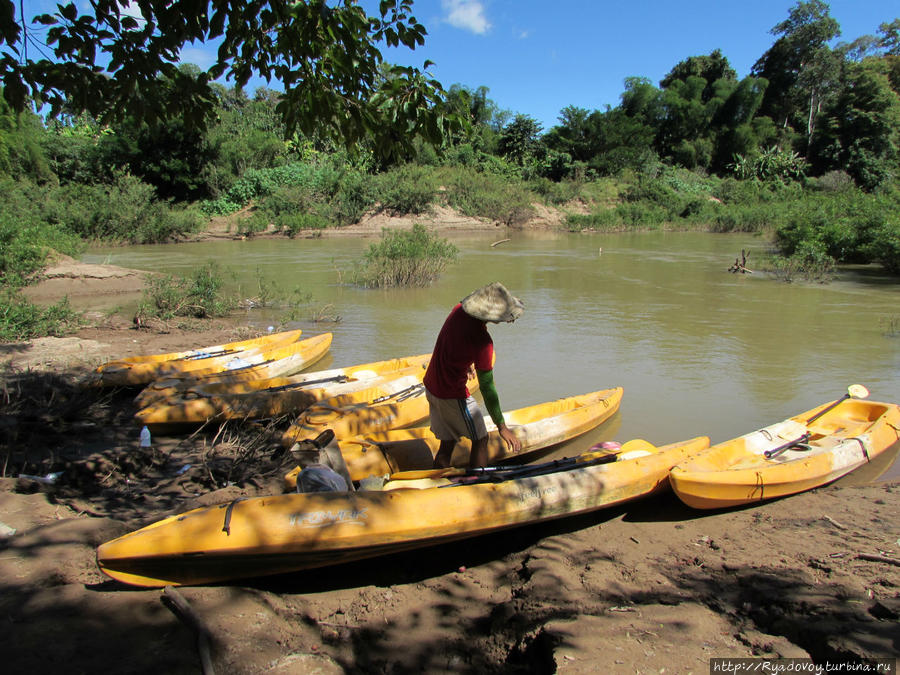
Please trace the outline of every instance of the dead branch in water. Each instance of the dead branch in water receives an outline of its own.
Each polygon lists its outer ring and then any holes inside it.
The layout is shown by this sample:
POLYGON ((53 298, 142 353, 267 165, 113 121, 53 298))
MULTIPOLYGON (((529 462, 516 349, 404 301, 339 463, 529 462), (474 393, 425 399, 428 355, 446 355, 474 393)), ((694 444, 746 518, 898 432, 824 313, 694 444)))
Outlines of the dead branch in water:
POLYGON ((736 258, 732 266, 728 270, 729 272, 734 273, 740 272, 741 273, 748 273, 752 274, 754 272, 746 267, 747 258, 749 254, 742 249, 740 258, 736 258))
POLYGON ((500 244, 503 243, 507 242, 511 240, 510 238, 506 238, 495 242, 490 245, 491 247, 495 247, 500 244))

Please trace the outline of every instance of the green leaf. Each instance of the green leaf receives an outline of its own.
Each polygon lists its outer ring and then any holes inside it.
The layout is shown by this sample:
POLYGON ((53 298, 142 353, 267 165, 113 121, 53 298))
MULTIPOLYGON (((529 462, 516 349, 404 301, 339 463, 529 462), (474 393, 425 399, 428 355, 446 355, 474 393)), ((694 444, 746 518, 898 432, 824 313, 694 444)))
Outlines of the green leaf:
POLYGON ((72 3, 63 6, 62 5, 58 6, 60 13, 62 17, 69 21, 75 21, 77 17, 77 10, 76 6, 72 3))

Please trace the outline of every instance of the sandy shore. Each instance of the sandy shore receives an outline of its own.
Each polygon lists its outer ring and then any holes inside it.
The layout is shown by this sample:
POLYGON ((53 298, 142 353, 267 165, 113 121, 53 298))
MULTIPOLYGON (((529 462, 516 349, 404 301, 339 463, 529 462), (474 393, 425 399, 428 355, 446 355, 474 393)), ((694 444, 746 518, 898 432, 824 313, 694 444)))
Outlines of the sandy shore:
MULTIPOLYGON (((179 590, 209 632, 212 665, 220 673, 383 673, 430 672, 707 673, 713 657, 810 658, 821 664, 896 657, 900 651, 900 481, 874 482, 879 467, 867 467, 837 484, 782 500, 723 512, 692 512, 670 494, 577 517, 441 547, 328 569, 179 590)), ((243 337, 226 320, 195 331, 136 329, 128 320, 112 318, 67 337, 0 346, 0 361, 5 363, 3 406, 0 410, 0 448, 9 474, 18 475, 23 457, 31 457, 30 473, 63 469, 63 477, 51 487, 23 479, 0 478, 0 573, 2 577, 0 649, 8 672, 186 673, 201 670, 195 633, 164 604, 161 590, 132 589, 107 579, 96 568, 94 553, 98 544, 167 515, 195 507, 278 490, 281 466, 265 452, 242 466, 233 485, 217 489, 200 470, 211 453, 234 466, 238 437, 203 435, 159 438, 152 453, 138 452, 130 391, 84 395, 72 377, 111 357, 195 347, 243 337)), ((68 270, 87 292, 113 292, 136 279, 130 275, 75 268, 68 270)), ((34 297, 51 299, 56 291, 47 286, 33 290, 34 297)))

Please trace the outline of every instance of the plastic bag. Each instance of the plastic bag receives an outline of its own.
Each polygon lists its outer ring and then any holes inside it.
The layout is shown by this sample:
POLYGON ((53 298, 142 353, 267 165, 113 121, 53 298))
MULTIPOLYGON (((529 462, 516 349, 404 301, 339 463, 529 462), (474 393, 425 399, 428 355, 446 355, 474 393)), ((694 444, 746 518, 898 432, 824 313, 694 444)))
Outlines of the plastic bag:
POLYGON ((347 491, 348 487, 344 478, 331 468, 322 464, 311 464, 303 469, 300 473, 297 480, 297 492, 303 493, 340 491, 347 491))

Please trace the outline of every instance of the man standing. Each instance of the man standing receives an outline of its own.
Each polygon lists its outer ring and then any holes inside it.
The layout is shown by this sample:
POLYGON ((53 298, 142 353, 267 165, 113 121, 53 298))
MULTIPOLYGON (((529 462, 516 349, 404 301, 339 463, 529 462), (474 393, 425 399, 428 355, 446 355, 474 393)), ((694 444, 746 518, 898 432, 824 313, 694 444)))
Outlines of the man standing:
POLYGON ((492 340, 487 330, 487 323, 513 322, 524 312, 524 304, 501 284, 496 282, 474 291, 452 309, 439 333, 424 379, 430 411, 431 429, 441 444, 434 461, 434 468, 448 468, 455 444, 462 437, 470 438, 472 446, 468 467, 477 468, 487 465, 487 431, 482 411, 467 389, 466 384, 470 372, 474 368, 485 405, 501 436, 512 452, 521 451, 521 442, 505 424, 497 391, 493 379, 494 352, 492 340))

